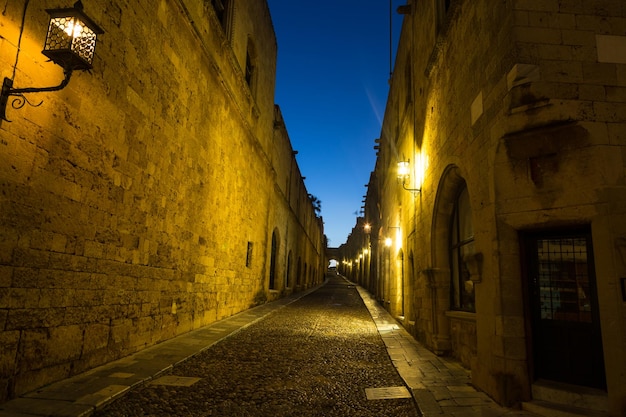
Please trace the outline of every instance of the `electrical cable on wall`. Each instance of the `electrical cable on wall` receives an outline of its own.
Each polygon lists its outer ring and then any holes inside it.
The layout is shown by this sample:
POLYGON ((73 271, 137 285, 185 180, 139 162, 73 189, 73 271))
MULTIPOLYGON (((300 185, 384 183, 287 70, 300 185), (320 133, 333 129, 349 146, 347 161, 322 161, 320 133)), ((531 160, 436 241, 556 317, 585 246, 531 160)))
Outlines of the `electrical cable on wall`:
POLYGON ((393 5, 392 7, 393 0, 390 0, 389 3, 389 83, 391 80, 392 76, 393 62, 392 64, 393 58, 393 27, 392 23, 393 19, 393 5))
POLYGON ((22 15, 22 22, 21 20, 19 35, 17 45, 17 50, 16 57, 11 79, 15 79, 17 64, 18 66, 18 61, 21 48, 21 42, 25 24, 25 18, 28 6, 30 0, 25 0, 24 7, 22 15))

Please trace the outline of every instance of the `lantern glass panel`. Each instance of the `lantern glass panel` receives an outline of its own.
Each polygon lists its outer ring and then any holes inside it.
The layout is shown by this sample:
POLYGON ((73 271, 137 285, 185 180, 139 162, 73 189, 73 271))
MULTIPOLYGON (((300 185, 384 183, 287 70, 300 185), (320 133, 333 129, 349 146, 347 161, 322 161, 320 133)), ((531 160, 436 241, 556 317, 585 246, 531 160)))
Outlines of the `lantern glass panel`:
POLYGON ((397 172, 398 178, 403 178, 408 176, 410 172, 409 169, 409 163, 405 161, 401 161, 403 162, 398 162, 397 167, 397 172))
POLYGON ((57 16, 51 17, 43 53, 57 64, 65 68, 76 69, 91 69, 94 55, 97 35, 95 31, 86 25, 78 16, 68 16, 57 16))

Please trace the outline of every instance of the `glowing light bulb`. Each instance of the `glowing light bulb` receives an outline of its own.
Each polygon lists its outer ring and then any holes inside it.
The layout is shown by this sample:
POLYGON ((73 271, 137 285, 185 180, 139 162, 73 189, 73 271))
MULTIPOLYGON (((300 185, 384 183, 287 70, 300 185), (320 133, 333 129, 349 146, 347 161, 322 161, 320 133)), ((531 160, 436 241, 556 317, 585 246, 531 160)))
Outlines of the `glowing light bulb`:
POLYGON ((67 25, 64 31, 70 36, 76 37, 80 37, 83 31, 83 27, 79 21, 75 23, 72 19, 67 25))

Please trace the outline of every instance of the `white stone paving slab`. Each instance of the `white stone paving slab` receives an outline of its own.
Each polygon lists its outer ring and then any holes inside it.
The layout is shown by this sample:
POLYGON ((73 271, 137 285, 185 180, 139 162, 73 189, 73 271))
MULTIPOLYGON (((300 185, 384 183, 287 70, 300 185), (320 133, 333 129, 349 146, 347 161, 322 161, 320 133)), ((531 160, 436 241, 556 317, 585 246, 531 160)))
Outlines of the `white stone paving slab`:
POLYGON ((411 395, 408 390, 405 386, 397 386, 393 387, 369 388, 365 389, 367 399, 370 400, 393 399, 411 398, 411 395))

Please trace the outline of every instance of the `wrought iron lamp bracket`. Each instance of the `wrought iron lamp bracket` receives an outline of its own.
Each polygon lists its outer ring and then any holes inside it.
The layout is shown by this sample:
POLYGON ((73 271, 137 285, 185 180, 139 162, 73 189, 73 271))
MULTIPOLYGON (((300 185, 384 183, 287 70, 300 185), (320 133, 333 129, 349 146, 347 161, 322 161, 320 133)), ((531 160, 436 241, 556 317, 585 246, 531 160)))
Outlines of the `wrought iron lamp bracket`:
POLYGON ((411 192, 416 194, 421 192, 421 188, 408 188, 406 185, 406 178, 403 178, 402 181, 402 185, 403 189, 411 192))
POLYGON ((24 95, 25 94, 39 92, 51 92, 61 90, 67 86, 70 80, 72 73, 72 69, 64 69, 64 78, 58 86, 45 87, 13 88, 13 80, 7 77, 4 78, 2 89, 0 95, 0 119, 10 122, 12 122, 6 118, 6 106, 10 96, 15 96, 11 102, 11 107, 15 109, 20 109, 27 104, 33 107, 38 107, 44 102, 42 101, 36 104, 30 102, 24 95))

